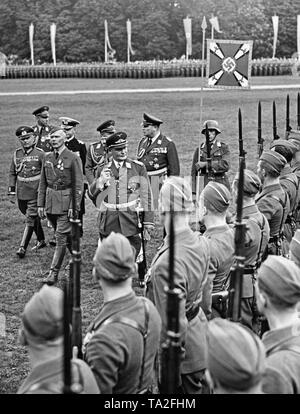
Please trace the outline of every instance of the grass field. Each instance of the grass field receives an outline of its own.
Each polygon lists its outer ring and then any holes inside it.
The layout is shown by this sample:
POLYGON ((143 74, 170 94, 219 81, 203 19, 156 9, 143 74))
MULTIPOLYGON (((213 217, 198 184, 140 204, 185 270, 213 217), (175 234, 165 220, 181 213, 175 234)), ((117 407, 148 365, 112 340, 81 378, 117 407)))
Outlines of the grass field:
MULTIPOLYGON (((98 140, 96 128, 104 120, 112 118, 116 120, 117 129, 126 131, 129 138, 129 154, 134 157, 137 144, 141 136, 141 124, 143 112, 149 112, 163 119, 162 131, 175 141, 179 154, 182 175, 188 175, 194 150, 199 144, 200 132, 200 92, 180 92, 162 93, 116 94, 48 95, 8 96, 0 96, 0 137, 2 146, 0 156, 1 192, 0 216, 1 222, 0 245, 0 312, 5 316, 6 330, 0 330, 0 394, 15 393, 28 371, 29 365, 27 351, 18 344, 17 334, 20 323, 20 315, 26 302, 40 286, 40 277, 49 268, 54 248, 48 247, 36 253, 29 251, 23 260, 19 260, 15 253, 19 244, 25 221, 15 205, 11 203, 7 197, 8 171, 14 149, 19 145, 14 132, 19 125, 33 124, 32 110, 47 103, 50 107, 51 123, 56 124, 59 116, 70 116, 82 122, 77 129, 77 137, 88 143, 98 140)), ((228 143, 231 150, 231 179, 238 166, 238 139, 237 112, 240 107, 243 115, 243 130, 247 167, 255 170, 257 160, 257 103, 261 100, 263 115, 262 132, 268 146, 272 136, 272 100, 277 102, 277 116, 278 134, 283 137, 285 126, 285 106, 286 94, 290 93, 291 105, 291 125, 296 128, 296 105, 297 89, 275 90, 245 90, 203 91, 203 110, 202 119, 217 119, 222 131, 220 139, 228 143)), ((170 78, 153 80, 98 80, 94 79, 0 80, 0 92, 55 91, 179 87, 200 87, 200 78, 170 78)), ((81 243, 82 253, 82 295, 83 333, 92 318, 96 315, 102 300, 101 293, 91 278, 92 259, 97 244, 96 211, 87 199, 87 212, 84 224, 84 236, 81 243)), ((281 83, 285 85, 299 84, 300 91, 300 79, 291 77, 276 77, 272 78, 253 78, 253 84, 260 85, 281 83)), ((148 260, 151 259, 161 238, 161 232, 159 228, 149 247, 148 260)), ((51 233, 45 226, 47 237, 51 233)))

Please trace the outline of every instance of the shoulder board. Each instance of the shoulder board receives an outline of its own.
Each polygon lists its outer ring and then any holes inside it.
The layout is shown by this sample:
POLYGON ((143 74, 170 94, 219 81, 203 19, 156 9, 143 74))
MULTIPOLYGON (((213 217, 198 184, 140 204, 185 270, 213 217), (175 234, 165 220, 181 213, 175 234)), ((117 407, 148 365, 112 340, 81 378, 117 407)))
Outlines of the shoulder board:
POLYGON ((20 150, 24 150, 22 149, 24 148, 20 147, 15 150, 16 152, 20 150))
POLYGON ((168 138, 170 137, 164 136, 164 139, 165 137, 167 141, 172 142, 172 139, 168 138))
POLYGON ((131 162, 139 165, 141 166, 145 165, 143 163, 137 160, 131 160, 131 162))
POLYGON ((222 145, 226 145, 222 143, 218 141, 217 140, 217 145, 218 147, 222 147, 222 145))
POLYGON ((44 150, 40 149, 42 148, 36 147, 35 148, 35 149, 41 152, 44 152, 44 150))
POLYGON ((77 139, 78 143, 81 144, 85 145, 86 144, 82 141, 77 139))
POLYGON ((205 143, 202 143, 200 148, 203 149, 205 145, 205 143))

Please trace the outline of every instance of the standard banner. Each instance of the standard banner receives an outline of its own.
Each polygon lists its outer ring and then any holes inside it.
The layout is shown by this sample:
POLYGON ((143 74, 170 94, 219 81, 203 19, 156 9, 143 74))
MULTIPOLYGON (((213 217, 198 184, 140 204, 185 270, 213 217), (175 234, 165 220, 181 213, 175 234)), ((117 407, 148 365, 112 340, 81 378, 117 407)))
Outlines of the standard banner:
POLYGON ((277 15, 273 15, 275 16, 272 16, 273 28, 274 33, 273 44, 273 54, 272 58, 274 59, 276 54, 276 47, 277 43, 278 33, 279 17, 277 15))
POLYGON ((30 51, 31 61, 31 65, 34 65, 34 51, 33 42, 34 30, 34 26, 32 22, 29 27, 29 37, 30 51))
POLYGON ((113 56, 115 52, 115 51, 111 46, 109 39, 108 31, 108 27, 107 20, 104 20, 105 32, 105 63, 109 62, 108 61, 108 52, 110 52, 113 56))
POLYGON ((207 78, 209 87, 228 88, 250 88, 251 64, 253 41, 233 40, 215 40, 207 39, 207 78))
POLYGON ((187 17, 183 20, 183 21, 186 39, 186 59, 188 59, 188 56, 192 54, 192 23, 191 18, 187 17))
POLYGON ((129 63, 130 61, 130 55, 134 55, 135 53, 132 48, 131 37, 131 21, 128 19, 126 23, 127 29, 127 59, 129 63))
POLYGON ((52 57, 54 66, 56 66, 56 47, 55 43, 56 33, 56 25, 54 22, 50 27, 50 33, 51 43, 52 57))
POLYGON ((222 33, 219 27, 218 17, 217 16, 213 16, 209 19, 211 26, 211 39, 214 39, 214 30, 219 33, 222 33))

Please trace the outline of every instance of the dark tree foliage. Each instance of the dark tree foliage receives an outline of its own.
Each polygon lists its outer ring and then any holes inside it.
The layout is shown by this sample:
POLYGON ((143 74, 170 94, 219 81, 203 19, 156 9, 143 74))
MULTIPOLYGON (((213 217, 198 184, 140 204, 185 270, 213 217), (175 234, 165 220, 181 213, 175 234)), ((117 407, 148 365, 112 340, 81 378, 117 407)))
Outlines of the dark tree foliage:
POLYGON ((104 19, 108 22, 110 43, 116 51, 115 58, 119 61, 127 61, 127 42, 126 21, 130 18, 132 25, 132 45, 135 53, 130 60, 143 60, 180 58, 185 52, 185 38, 183 20, 187 15, 192 18, 193 58, 202 58, 202 36, 201 23, 204 15, 208 23, 206 38, 211 38, 210 16, 214 15, 218 17, 221 33, 215 33, 215 39, 254 40, 253 58, 272 57, 273 34, 272 15, 276 12, 279 16, 279 32, 276 57, 291 57, 297 50, 297 14, 300 14, 300 0, 43 0, 0 0, 0 50, 7 55, 17 55, 20 60, 30 58, 29 37, 29 24, 34 23, 34 51, 36 63, 51 62, 50 23, 57 23, 56 44, 57 62, 99 62, 104 60, 104 19))

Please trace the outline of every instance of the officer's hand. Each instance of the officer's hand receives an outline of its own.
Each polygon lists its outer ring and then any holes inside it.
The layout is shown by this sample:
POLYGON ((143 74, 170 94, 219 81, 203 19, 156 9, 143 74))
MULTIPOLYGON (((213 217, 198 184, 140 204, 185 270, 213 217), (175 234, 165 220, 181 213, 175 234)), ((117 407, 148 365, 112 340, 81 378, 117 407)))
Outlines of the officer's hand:
POLYGON ((206 167, 207 163, 204 161, 200 161, 196 163, 195 166, 196 170, 198 171, 203 168, 206 167))
POLYGON ((38 216, 42 219, 44 219, 46 217, 45 212, 45 208, 43 207, 38 207, 38 216))

